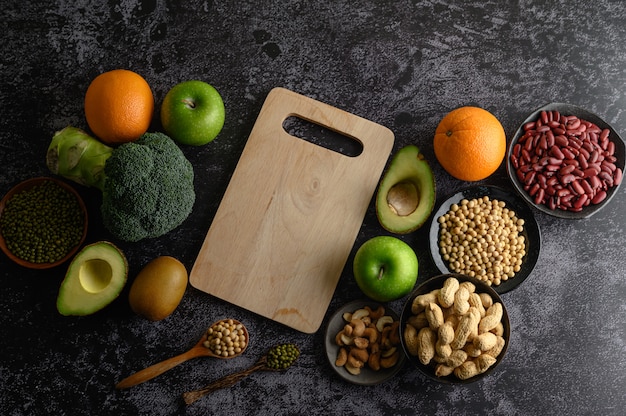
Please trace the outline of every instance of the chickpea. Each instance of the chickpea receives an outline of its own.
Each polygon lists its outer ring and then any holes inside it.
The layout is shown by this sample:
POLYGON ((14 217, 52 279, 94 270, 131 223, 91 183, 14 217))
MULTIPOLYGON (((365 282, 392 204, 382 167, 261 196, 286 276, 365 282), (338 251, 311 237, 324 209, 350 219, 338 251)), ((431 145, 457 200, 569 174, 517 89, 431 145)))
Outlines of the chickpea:
POLYGON ((207 339, 204 343, 205 347, 213 351, 216 355, 220 355, 224 357, 229 357, 241 352, 246 347, 248 341, 243 327, 240 323, 236 323, 231 319, 220 321, 210 327, 207 331, 207 339))
POLYGON ((439 241, 439 249, 442 257, 454 272, 461 273, 477 278, 489 285, 498 285, 514 276, 521 268, 523 259, 526 254, 526 241, 522 233, 524 229, 524 220, 518 217, 514 211, 506 207, 505 202, 485 197, 470 200, 464 199, 458 204, 452 204, 449 211, 437 219, 440 226, 439 241))

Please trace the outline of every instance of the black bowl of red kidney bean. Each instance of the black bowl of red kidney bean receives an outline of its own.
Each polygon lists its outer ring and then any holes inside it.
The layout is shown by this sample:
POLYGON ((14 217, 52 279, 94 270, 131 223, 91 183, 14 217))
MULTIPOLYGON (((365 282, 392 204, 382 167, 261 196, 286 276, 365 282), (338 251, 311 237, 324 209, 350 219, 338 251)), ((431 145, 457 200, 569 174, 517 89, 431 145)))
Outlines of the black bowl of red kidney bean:
POLYGON ((536 110, 522 123, 509 145, 507 153, 507 172, 518 193, 530 204, 540 211, 556 217, 571 219, 580 219, 592 216, 609 203, 621 184, 625 161, 625 145, 623 139, 610 125, 595 114, 576 106, 562 103, 551 103, 536 110))

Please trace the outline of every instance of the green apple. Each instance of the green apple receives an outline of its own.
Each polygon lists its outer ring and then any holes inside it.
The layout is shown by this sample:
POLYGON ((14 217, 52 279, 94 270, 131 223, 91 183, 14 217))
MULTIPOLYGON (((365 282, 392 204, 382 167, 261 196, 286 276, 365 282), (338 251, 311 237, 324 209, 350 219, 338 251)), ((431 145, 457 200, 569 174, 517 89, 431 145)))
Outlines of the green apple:
POLYGON ((162 125, 166 133, 173 139, 181 144, 197 146, 204 145, 210 142, 219 134, 223 127, 225 119, 225 109, 223 101, 218 91, 208 83, 196 79, 179 83, 169 90, 162 103, 160 116, 162 125))
POLYGON ((405 242, 395 237, 389 236, 378 236, 370 239, 361 245, 355 255, 353 263, 353 273, 357 284, 367 297, 380 302, 386 302, 398 299, 410 293, 416 282, 418 274, 418 259, 413 249, 405 242))

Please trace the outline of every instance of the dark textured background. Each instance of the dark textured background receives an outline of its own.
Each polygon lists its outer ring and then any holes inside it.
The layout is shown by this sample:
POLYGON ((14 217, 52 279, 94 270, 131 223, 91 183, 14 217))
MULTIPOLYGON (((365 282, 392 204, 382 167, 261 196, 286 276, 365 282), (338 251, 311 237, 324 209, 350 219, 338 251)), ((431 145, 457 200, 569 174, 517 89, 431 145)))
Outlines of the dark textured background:
MULTIPOLYGON (((116 68, 128 68, 142 74, 152 86, 158 109, 166 91, 179 81, 202 78, 221 92, 228 112, 224 130, 210 146, 183 149, 195 168, 198 198, 192 215, 180 228, 159 239, 133 244, 119 243, 130 261, 131 279, 146 262, 159 255, 172 255, 191 268, 266 94, 280 85, 385 125, 397 135, 394 151, 407 144, 419 145, 436 174, 438 200, 468 185, 447 175, 433 158, 432 137, 438 121, 449 111, 461 105, 478 105, 497 115, 510 138, 527 113, 550 101, 570 102, 596 112, 619 131, 626 132, 626 3, 617 0, 544 2, 536 0, 467 2, 442 0, 389 2, 330 0, 316 2, 188 1, 179 3, 160 1, 10 1, 0 7, 0 194, 28 177, 48 174, 43 158, 52 133, 70 124, 86 129, 81 100, 90 81, 99 73, 116 68)), ((345 383, 333 373, 323 354, 323 330, 305 335, 189 288, 178 310, 163 322, 150 323, 131 314, 125 293, 106 309, 90 317, 60 317, 54 303, 65 270, 31 271, 16 266, 0 255, 0 413, 6 415, 341 414, 345 415, 476 414, 505 415, 620 415, 626 407, 626 260, 626 198, 623 187, 610 206, 589 220, 566 221, 535 212, 544 240, 537 268, 521 287, 503 296, 511 316, 512 340, 502 365, 484 381, 457 388, 431 382, 407 366, 393 380, 368 388, 345 383), (114 391, 114 383, 134 371, 189 349, 212 321, 231 316, 246 322, 253 341, 247 353, 237 360, 198 359, 178 367, 152 381, 126 391, 114 391), (250 365, 275 342, 295 341, 303 351, 296 367, 283 374, 258 373, 185 409, 179 394, 250 365)), ((326 316, 343 304, 362 296, 352 279, 350 256, 326 316)), ((427 231, 423 229, 402 238, 413 246, 420 260, 420 281, 437 273, 428 256, 427 231)), ((91 223, 88 242, 112 238, 99 226, 99 193, 78 186, 89 207, 91 223)), ((382 232, 371 204, 354 248, 382 232)), ((482 183, 508 185, 504 166, 482 183)), ((404 300, 390 304, 398 312, 404 300)), ((161 129, 156 117, 152 129, 161 129)))

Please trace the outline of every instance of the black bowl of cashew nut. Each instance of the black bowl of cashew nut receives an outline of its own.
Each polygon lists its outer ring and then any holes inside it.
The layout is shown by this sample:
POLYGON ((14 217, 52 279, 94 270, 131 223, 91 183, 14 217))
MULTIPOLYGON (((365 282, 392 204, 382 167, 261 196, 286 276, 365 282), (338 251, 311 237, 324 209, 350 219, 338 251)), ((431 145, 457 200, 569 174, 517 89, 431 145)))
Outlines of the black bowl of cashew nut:
POLYGON ((452 273, 435 276, 421 283, 410 295, 402 311, 400 322, 401 334, 401 343, 409 362, 427 377, 442 383, 463 384, 475 382, 491 374, 497 367, 505 356, 510 338, 510 324, 508 314, 504 304, 498 293, 491 287, 476 279, 465 275, 452 273))
POLYGON ((359 385, 373 385, 381 383, 393 377, 404 365, 406 358, 401 346, 399 326, 400 318, 398 314, 389 308, 379 303, 369 300, 356 300, 340 307, 331 317, 326 328, 325 339, 325 348, 330 365, 340 378, 351 383, 359 385))

